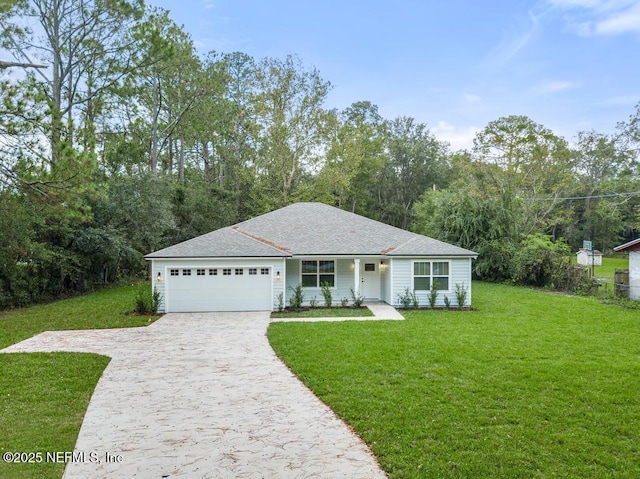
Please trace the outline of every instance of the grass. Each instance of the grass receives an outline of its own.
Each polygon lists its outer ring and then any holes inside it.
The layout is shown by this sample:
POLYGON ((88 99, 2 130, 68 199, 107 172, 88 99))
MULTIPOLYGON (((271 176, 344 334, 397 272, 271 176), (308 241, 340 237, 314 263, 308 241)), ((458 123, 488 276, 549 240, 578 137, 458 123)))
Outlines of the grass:
MULTIPOLYGON (((86 409, 96 384, 109 361, 107 357, 91 354, 67 353, 14 353, 0 355, 0 453, 11 452, 42 453, 73 450, 86 409)), ((43 305, 0 313, 0 349, 47 330, 92 329, 144 326, 157 317, 132 316, 124 313, 133 309, 137 285, 105 289, 96 293, 43 305)), ((0 475, 3 479, 44 478, 57 478, 62 476, 65 464, 44 461, 40 463, 22 464, 6 463, 0 459, 0 475)))
MULTIPOLYGON (((616 269, 628 269, 628 258, 616 256, 614 257, 602 257, 602 266, 595 266, 594 268, 595 278, 602 279, 612 283, 614 279, 614 274, 616 269)), ((577 263, 577 259, 575 256, 573 260, 576 265, 577 263)), ((589 268, 591 270, 590 265, 589 268)))
POLYGON ((154 321, 157 317, 136 316, 124 314, 133 309, 137 286, 124 286, 108 288, 95 293, 42 305, 33 306, 28 308, 0 312, 0 349, 33 336, 44 331, 53 330, 100 329, 130 327, 147 325, 150 319, 154 321))
POLYGON ((313 308, 300 311, 295 311, 273 312, 271 315, 272 318, 311 318, 334 317, 362 317, 373 316, 373 313, 367 308, 349 308, 334 307, 330 308, 313 308))
POLYGON ((603 262, 602 266, 595 266, 594 269, 596 278, 605 279, 609 281, 609 282, 613 282, 614 278, 614 274, 616 269, 628 269, 629 265, 628 258, 614 257, 603 257, 603 262))
MULTIPOLYGON (((0 354, 0 428, 3 432, 0 439, 0 453, 13 452, 41 453, 44 459, 46 452, 72 451, 88 404, 96 384, 109 361, 107 357, 91 354, 58 353, 0 354)), ((66 464, 43 461, 39 463, 16 464, 0 461, 0 477, 7 479, 40 478, 60 478, 66 464)))
POLYGON ((601 304, 593 298, 571 297, 509 286, 475 283, 472 312, 422 311, 405 312, 405 322, 271 323, 268 334, 275 351, 313 391, 351 425, 369 445, 390 478, 545 478, 549 477, 640 478, 640 421, 637 413, 640 408, 640 376, 636 373, 640 357, 640 316, 638 312, 601 304))

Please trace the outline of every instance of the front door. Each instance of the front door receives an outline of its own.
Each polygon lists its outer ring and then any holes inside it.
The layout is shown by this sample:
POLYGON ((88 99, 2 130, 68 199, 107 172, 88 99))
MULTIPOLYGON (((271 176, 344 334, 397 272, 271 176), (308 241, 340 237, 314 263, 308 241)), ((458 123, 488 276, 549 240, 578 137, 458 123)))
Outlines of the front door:
POLYGON ((361 260, 361 269, 360 273, 361 279, 361 288, 360 292, 367 300, 380 298, 380 280, 379 265, 377 261, 371 261, 361 260))

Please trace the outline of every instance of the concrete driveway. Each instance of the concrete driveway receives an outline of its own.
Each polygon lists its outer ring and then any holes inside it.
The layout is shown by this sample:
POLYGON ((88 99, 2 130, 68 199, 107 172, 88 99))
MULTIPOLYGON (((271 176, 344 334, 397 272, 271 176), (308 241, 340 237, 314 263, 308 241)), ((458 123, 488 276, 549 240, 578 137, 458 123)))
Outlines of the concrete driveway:
POLYGON ((358 437, 301 383, 275 355, 264 335, 270 320, 268 313, 196 313, 192 314, 168 314, 147 328, 46 332, 7 348, 4 352, 66 351, 99 353, 113 358, 96 387, 79 434, 74 460, 67 465, 64 478, 73 478, 381 478, 385 477, 371 453, 358 437))

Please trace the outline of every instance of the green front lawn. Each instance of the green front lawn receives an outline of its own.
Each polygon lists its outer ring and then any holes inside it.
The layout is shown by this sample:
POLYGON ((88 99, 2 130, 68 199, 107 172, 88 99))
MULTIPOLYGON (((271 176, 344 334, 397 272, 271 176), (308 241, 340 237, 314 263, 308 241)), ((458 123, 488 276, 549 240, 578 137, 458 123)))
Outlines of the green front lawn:
POLYGON ((98 292, 42 305, 33 306, 28 308, 0 312, 0 349, 28 338, 44 331, 54 330, 99 329, 144 326, 158 317, 137 316, 124 314, 134 309, 134 302, 137 290, 137 285, 108 288, 98 292))
MULTIPOLYGON (((97 383, 109 361, 107 357, 91 354, 65 353, 12 353, 0 355, 0 453, 11 452, 42 453, 43 461, 39 463, 21 464, 7 463, 0 459, 0 477, 9 479, 38 478, 58 478, 62 476, 65 464, 44 461, 47 452, 72 451, 89 401, 97 383)), ((92 329, 144 326, 157 317, 131 316, 124 313, 133 309, 137 286, 126 286, 106 289, 100 292, 44 305, 0 313, 0 349, 47 330, 92 329)), ((32 454, 31 458, 37 461, 37 457, 32 454)))
POLYGON ((46 452, 73 451, 80 427, 91 396, 97 383, 109 361, 107 357, 91 354, 61 353, 16 353, 12 354, 0 354, 0 438, 0 453, 13 452, 32 453, 32 463, 10 463, 0 460, 0 477, 7 479, 42 478, 60 478, 66 464, 46 460, 46 452), (42 462, 38 462, 37 453, 42 454, 42 462))
POLYGON ((592 298, 572 297, 514 287, 474 282, 473 297, 474 312, 420 311, 405 312, 406 321, 329 323, 271 323, 268 334, 273 347, 294 372, 362 436, 391 478, 546 478, 550 477, 603 478, 640 478, 640 394, 640 313, 602 304, 592 298))

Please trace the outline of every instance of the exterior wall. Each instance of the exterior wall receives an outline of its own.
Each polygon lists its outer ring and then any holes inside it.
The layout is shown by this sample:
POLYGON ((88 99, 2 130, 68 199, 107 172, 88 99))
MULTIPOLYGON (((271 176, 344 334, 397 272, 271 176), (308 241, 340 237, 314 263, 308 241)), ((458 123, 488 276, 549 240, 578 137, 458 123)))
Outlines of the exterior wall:
POLYGON ((630 286, 629 295, 630 299, 636 300, 640 300, 640 251, 629 251, 629 288, 630 286))
POLYGON ((391 269, 391 264, 392 260, 384 260, 384 264, 380 270, 381 291, 381 295, 380 299, 388 304, 392 304, 391 297, 391 277, 390 273, 391 269))
MULTIPOLYGON (((445 294, 448 297, 452 305, 457 305, 455 293, 455 284, 463 284, 468 289, 465 307, 471 305, 472 298, 471 289, 471 282, 472 262, 471 258, 458 258, 416 257, 414 258, 393 258, 391 266, 391 274, 392 280, 391 297, 386 301, 395 306, 399 305, 398 297, 403 294, 407 288, 413 292, 413 261, 449 261, 450 265, 449 287, 449 291, 439 291, 436 303, 436 307, 441 307, 445 306, 444 299, 445 294)), ((418 291, 417 295, 421 306, 429 305, 428 301, 429 291, 418 291)))
MULTIPOLYGON (((354 288, 354 264, 353 259, 345 258, 317 258, 323 260, 332 260, 336 262, 336 282, 335 286, 332 290, 332 302, 339 305, 342 298, 346 298, 351 302, 351 289, 354 288)), ((286 259, 286 281, 285 306, 289 306, 289 299, 293 293, 291 288, 295 288, 301 281, 300 258, 286 259)), ((307 304, 315 295, 318 305, 324 305, 324 299, 321 292, 321 288, 304 288, 305 304, 307 304)), ((316 258, 303 258, 312 260, 316 258)))
POLYGON ((286 273, 285 296, 285 308, 289 303, 288 301, 292 294, 292 288, 295 288, 300 282, 300 261, 297 259, 286 259, 286 273))
POLYGON ((347 298, 351 302, 352 298, 351 291, 354 287, 355 271, 354 263, 353 259, 337 259, 337 274, 336 289, 333 295, 334 301, 339 305, 342 298, 347 298))
POLYGON ((278 301, 278 295, 284 291, 284 281, 282 278, 286 277, 285 271, 285 260, 278 258, 258 258, 228 259, 203 258, 199 259, 153 259, 151 262, 151 275, 152 287, 158 290, 161 295, 161 300, 159 312, 165 312, 166 284, 166 279, 169 274, 169 270, 173 268, 230 268, 241 267, 245 268, 250 267, 267 267, 271 268, 272 286, 272 306, 274 310, 277 309, 278 301), (162 275, 163 281, 157 281, 158 272, 162 275), (281 280, 277 280, 277 272, 280 272, 281 280))

